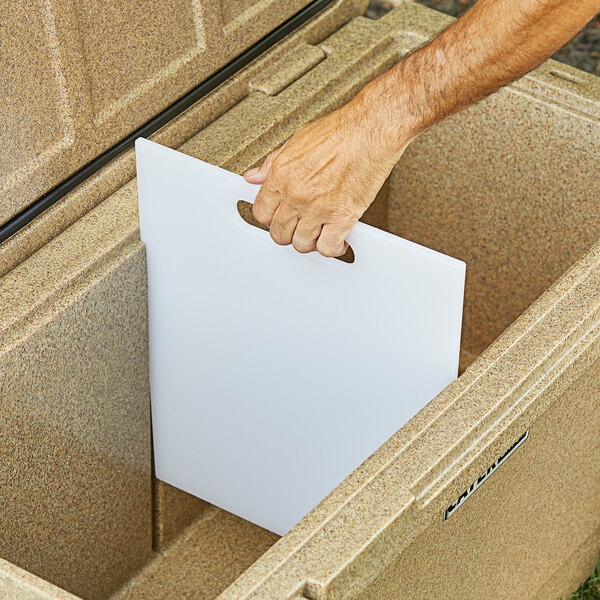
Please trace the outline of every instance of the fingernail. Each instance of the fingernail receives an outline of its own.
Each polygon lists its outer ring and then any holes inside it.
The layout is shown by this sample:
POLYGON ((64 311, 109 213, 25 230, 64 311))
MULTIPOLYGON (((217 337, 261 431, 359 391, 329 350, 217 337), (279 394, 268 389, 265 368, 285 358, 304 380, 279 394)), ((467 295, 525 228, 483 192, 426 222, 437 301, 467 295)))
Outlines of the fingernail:
POLYGON ((249 170, 243 175, 246 177, 251 177, 256 174, 259 170, 259 168, 257 167, 249 170))

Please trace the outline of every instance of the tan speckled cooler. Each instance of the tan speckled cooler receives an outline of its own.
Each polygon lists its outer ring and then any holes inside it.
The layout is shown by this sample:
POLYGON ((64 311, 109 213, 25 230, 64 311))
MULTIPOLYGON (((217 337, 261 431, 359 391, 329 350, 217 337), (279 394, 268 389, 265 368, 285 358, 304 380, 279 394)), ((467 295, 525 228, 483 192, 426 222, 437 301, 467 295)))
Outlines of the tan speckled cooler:
MULTIPOLYGON (((233 600, 481 600, 556 600, 574 590, 592 569, 600 548, 600 293, 600 79, 550 60, 530 75, 420 137, 404 156, 364 220, 468 263, 460 377, 386 443, 282 539, 152 478, 144 247, 139 240, 133 152, 125 151, 0 246, 0 598, 6 599, 167 600, 183 598, 233 600)), ((0 56, 0 222, 6 222, 92 158, 135 129, 307 4, 300 0, 225 1, 159 0, 148 5, 127 0, 20 0, 0 7, 3 52, 0 56)), ((300 125, 340 105, 365 83, 452 20, 413 3, 403 4, 375 22, 360 16, 363 0, 337 0, 154 134, 151 139, 238 172, 256 164, 300 125)))

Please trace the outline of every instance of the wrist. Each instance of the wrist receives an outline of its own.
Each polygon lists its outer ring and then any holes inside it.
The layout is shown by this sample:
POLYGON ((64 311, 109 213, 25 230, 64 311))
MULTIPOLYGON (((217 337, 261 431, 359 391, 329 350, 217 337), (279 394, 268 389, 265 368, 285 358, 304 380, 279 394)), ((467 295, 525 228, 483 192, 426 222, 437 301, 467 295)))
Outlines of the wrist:
POLYGON ((385 151, 394 155, 399 159, 406 148, 426 127, 420 114, 414 105, 414 97, 409 86, 403 80, 402 74, 405 65, 401 62, 395 67, 387 71, 365 86, 355 97, 351 102, 353 109, 363 115, 366 121, 365 125, 382 146, 385 151))

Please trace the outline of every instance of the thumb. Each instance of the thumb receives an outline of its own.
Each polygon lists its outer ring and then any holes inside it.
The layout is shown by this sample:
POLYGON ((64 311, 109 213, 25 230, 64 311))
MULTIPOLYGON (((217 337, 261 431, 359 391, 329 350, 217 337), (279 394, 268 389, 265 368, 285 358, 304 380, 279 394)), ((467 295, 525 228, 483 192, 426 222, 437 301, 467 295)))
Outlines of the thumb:
POLYGON ((251 169, 244 173, 244 177, 249 183, 258 184, 263 184, 267 177, 273 163, 276 158, 283 149, 285 145, 277 150, 269 154, 261 165, 258 167, 251 169))

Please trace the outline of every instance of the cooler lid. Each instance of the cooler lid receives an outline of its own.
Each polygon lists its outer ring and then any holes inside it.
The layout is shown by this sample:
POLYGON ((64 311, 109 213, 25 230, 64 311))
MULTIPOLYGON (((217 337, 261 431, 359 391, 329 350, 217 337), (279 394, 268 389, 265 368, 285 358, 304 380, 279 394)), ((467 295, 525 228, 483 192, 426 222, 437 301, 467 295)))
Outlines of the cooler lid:
POLYGON ((0 63, 0 225, 5 223, 84 166, 161 112, 312 2, 308 0, 154 0, 148 3, 137 0, 13 0, 0 3, 0 34, 2 41, 0 63))

